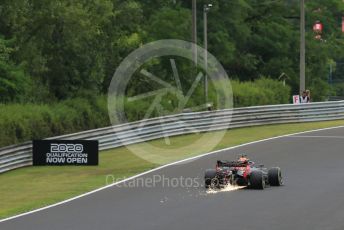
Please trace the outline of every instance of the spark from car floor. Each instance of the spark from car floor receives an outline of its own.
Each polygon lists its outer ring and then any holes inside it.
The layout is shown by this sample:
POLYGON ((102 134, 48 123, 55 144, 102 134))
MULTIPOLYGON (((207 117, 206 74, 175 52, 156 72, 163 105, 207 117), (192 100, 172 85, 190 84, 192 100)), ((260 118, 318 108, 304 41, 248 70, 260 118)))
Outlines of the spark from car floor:
POLYGON ((208 189, 206 193, 209 194, 216 194, 222 192, 227 192, 239 190, 244 188, 247 186, 236 186, 228 184, 228 186, 227 184, 224 188, 218 189, 208 189))

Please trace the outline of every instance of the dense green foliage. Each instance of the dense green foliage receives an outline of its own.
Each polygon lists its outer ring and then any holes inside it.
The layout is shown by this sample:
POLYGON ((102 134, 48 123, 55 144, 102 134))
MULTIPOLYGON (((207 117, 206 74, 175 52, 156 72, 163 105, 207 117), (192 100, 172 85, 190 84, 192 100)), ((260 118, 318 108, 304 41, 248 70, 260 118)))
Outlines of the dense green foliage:
MULTIPOLYGON (((150 41, 169 38, 191 40, 191 1, 171 0, 162 1, 158 0, 139 1, 135 0, 78 0, 74 1, 24 0, 2 0, 0 7, 0 102, 49 102, 76 97, 88 92, 95 94, 105 94, 111 78, 117 66, 129 52, 150 41)), ((264 75, 276 80, 283 72, 290 78, 286 81, 292 88, 293 93, 298 93, 299 27, 299 19, 295 18, 299 15, 298 0, 288 0, 265 1, 257 0, 212 0, 213 6, 208 14, 209 22, 209 51, 219 59, 231 77, 237 78, 241 81, 254 80, 264 75)), ((315 0, 307 3, 307 85, 313 92, 314 99, 320 100, 329 95, 330 89, 327 83, 330 62, 344 60, 343 40, 340 28, 341 18, 344 8, 343 0, 331 0, 327 1, 315 0), (315 40, 311 25, 317 20, 321 20, 324 25, 323 41, 315 40)), ((198 43, 202 45, 202 13, 203 5, 206 1, 198 0, 198 43)), ((138 90, 144 86, 137 82, 134 87, 138 90)), ((339 80, 343 79, 342 74, 336 74, 339 80)))
MULTIPOLYGON (((79 98, 67 100, 50 105, 24 104, 10 104, 8 105, 0 104, 0 128, 0 146, 4 146, 29 140, 71 133, 94 128, 106 126, 110 124, 108 118, 106 98, 101 96, 96 99, 91 98, 88 100, 79 98)), ((284 87, 282 83, 267 79, 262 78, 254 82, 246 82, 232 81, 234 105, 238 107, 254 105, 277 104, 288 103, 290 100, 290 87, 284 87)), ((134 102, 125 102, 125 110, 128 121, 133 121, 145 118, 147 110, 152 102, 148 100, 142 100, 134 102)), ((176 107, 177 99, 172 95, 166 96, 161 102, 165 111, 153 111, 151 117, 177 112, 176 107)), ((196 98, 192 98, 188 103, 188 107, 196 107, 199 103, 196 98)), ((210 97, 215 100, 216 94, 213 88, 210 88, 210 97)))
MULTIPOLYGON (((102 126, 108 124, 105 96, 114 72, 123 59, 132 51, 138 48, 143 44, 160 39, 172 39, 191 40, 191 0, 77 0, 73 1, 27 0, 2 0, 0 4, 0 103, 9 105, 0 105, 1 139, 2 143, 13 143, 32 138, 54 135, 102 126), (101 106, 93 98, 100 98, 101 106)), ((244 106, 290 102, 291 94, 298 94, 299 76, 299 0, 212 0, 213 5, 208 14, 208 49, 221 63, 232 80, 235 106, 244 106), (279 78, 283 73, 286 78, 287 87, 283 87, 279 78)), ((306 0, 306 26, 307 88, 311 89, 314 102, 324 100, 330 95, 343 95, 344 69, 338 63, 344 63, 344 41, 341 29, 341 18, 344 12, 344 4, 342 0, 306 0), (316 40, 312 27, 316 20, 320 20, 324 25, 322 40, 316 40), (328 82, 330 74, 336 84, 333 88, 328 82), (330 65, 333 73, 329 74, 330 65)), ((159 85, 142 76, 131 79, 126 90, 128 97, 155 90, 159 85)), ((171 76, 171 67, 169 59, 159 59, 147 64, 145 68, 171 84, 175 81, 171 76)), ((176 58, 182 87, 185 95, 193 82, 194 69, 191 62, 176 58)), ((126 103, 128 120, 137 120, 144 116, 151 99, 134 104, 126 103)), ((203 5, 211 1, 197 0, 197 19, 198 44, 202 46, 203 40, 203 5)), ((204 102, 201 84, 190 99, 186 107, 194 107, 204 102)), ((176 98, 172 95, 167 95, 162 101, 165 111, 175 112, 176 98)), ((210 88, 209 97, 216 105, 214 92, 210 88)), ((158 115, 158 111, 153 111, 152 116, 158 115)))
POLYGON ((262 78, 257 80, 253 82, 244 82, 232 81, 234 103, 235 107, 242 107, 256 105, 281 104, 290 103, 290 87, 286 86, 284 87, 282 83, 274 81, 270 79, 266 79, 262 78))
POLYGON ((89 129, 105 126, 109 124, 106 107, 106 101, 104 97, 92 100, 87 100, 78 98, 67 100, 62 103, 58 103, 50 105, 24 104, 26 105, 19 104, 1 105, 0 106, 1 113, 0 114, 0 146, 8 145, 34 139, 39 139, 51 136, 59 135, 89 129))

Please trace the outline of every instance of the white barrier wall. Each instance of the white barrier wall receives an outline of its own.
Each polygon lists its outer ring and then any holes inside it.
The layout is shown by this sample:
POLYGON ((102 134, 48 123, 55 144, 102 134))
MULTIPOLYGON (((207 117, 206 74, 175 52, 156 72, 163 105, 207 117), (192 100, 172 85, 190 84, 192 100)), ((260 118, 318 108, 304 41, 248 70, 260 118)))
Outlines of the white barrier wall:
MULTIPOLYGON (((344 101, 338 101, 293 105, 281 105, 259 106, 224 110, 178 114, 156 118, 92 130, 62 136, 47 138, 50 139, 76 139, 99 140, 100 150, 104 150, 114 148, 125 145, 161 138, 167 136, 172 136, 197 132, 201 132, 260 125, 288 123, 335 120, 344 119, 344 101)), ((0 173, 26 166, 32 165, 32 141, 14 145, 0 148, 0 173)))

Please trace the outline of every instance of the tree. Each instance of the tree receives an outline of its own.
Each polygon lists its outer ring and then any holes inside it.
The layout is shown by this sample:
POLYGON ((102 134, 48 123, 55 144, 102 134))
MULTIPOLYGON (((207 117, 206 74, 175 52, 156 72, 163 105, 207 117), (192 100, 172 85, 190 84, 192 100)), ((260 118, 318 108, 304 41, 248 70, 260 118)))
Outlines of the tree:
POLYGON ((23 101, 31 87, 30 82, 28 76, 25 75, 23 70, 19 67, 15 66, 14 64, 9 61, 9 57, 13 49, 9 45, 11 42, 0 37, 0 103, 17 102, 23 101))

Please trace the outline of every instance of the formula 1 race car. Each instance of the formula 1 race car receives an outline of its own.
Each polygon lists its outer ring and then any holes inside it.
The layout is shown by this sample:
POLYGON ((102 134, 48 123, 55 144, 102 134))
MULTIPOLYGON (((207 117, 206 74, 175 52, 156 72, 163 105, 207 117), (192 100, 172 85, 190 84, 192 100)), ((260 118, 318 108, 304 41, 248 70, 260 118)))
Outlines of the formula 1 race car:
POLYGON ((218 160, 217 162, 216 169, 209 169, 205 171, 205 187, 208 188, 214 189, 223 187, 227 185, 247 186, 248 188, 257 189, 264 189, 266 185, 275 186, 281 186, 283 183, 281 172, 281 169, 278 167, 274 167, 269 170, 262 165, 256 166, 255 167, 255 163, 247 158, 246 155, 241 155, 238 160, 234 161, 224 161, 218 160))

